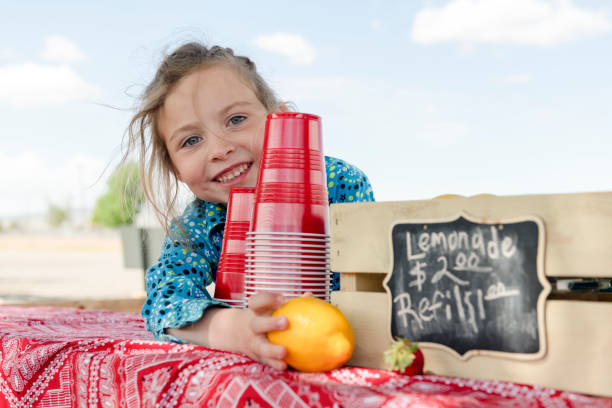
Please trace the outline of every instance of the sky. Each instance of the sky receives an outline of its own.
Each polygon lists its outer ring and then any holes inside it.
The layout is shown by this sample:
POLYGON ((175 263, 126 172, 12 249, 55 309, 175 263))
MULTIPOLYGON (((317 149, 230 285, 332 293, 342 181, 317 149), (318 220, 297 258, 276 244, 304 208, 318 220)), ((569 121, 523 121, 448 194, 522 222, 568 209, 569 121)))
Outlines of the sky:
POLYGON ((272 1, 132 1, 84 2, 60 1, 1 2, 0 10, 0 219, 46 213, 51 204, 70 209, 90 209, 105 191, 107 178, 121 157, 121 142, 139 95, 153 75, 164 53, 190 40, 231 47, 237 54, 249 56, 282 100, 293 102, 298 111, 318 114, 323 120, 324 153, 353 163, 368 175, 378 201, 422 200, 449 193, 468 196, 481 193, 504 195, 575 193, 612 190, 612 5, 604 0, 478 0, 412 1, 376 0, 286 2, 272 1))

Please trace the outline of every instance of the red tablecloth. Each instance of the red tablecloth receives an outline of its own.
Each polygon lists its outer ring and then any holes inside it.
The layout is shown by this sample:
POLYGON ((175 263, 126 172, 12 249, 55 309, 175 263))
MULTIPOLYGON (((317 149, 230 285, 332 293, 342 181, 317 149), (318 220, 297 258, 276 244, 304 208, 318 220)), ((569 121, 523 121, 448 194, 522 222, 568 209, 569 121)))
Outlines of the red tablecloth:
POLYGON ((431 375, 407 377, 381 370, 346 367, 326 373, 310 374, 289 371, 279 372, 240 355, 201 347, 158 342, 145 330, 143 320, 137 314, 44 307, 27 308, 0 306, 0 407, 241 407, 513 407, 612 407, 612 399, 596 398, 551 389, 498 381, 473 380, 431 375))

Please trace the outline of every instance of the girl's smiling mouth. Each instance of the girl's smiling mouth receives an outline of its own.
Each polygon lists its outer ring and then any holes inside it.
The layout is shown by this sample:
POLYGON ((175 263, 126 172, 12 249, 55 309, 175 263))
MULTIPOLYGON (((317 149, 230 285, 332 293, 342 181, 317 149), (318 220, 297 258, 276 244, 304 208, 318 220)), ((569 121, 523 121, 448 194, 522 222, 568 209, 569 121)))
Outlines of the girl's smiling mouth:
POLYGON ((243 178, 248 172, 252 166, 253 162, 247 163, 241 163, 219 173, 213 180, 218 183, 227 184, 237 181, 243 178))

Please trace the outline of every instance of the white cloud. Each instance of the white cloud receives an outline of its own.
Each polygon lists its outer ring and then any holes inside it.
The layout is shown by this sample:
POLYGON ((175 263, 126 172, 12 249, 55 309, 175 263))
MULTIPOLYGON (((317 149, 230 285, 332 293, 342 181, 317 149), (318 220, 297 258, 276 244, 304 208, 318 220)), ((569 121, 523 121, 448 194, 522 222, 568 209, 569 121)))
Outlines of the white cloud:
POLYGON ((41 55, 43 59, 54 62, 67 63, 84 60, 85 56, 74 42, 62 36, 50 36, 45 38, 45 48, 41 55))
POLYGON ((83 80, 68 65, 44 65, 32 63, 25 64, 0 66, 0 102, 5 102, 18 106, 26 106, 59 103, 75 100, 95 98, 99 95, 99 89, 83 80))
POLYGON ((382 29, 383 25, 382 21, 377 19, 373 20, 372 20, 370 24, 372 30, 375 31, 379 31, 382 29))
POLYGON ((292 64, 301 65, 308 65, 313 63, 316 57, 316 51, 313 46, 308 43, 304 38, 299 35, 287 33, 277 33, 269 35, 264 35, 260 36, 255 39, 255 45, 267 51, 268 51, 280 54, 289 58, 292 64))
POLYGON ((50 203, 73 208, 92 208, 97 198, 106 191, 106 182, 109 172, 103 173, 105 163, 97 158, 84 155, 77 155, 63 162, 46 163, 39 154, 28 152, 12 155, 5 154, 0 152, 0 191, 10 192, 9 199, 0 199, 0 217, 12 216, 26 214, 40 214, 46 212, 50 203))
POLYGON ((14 57, 15 55, 14 51, 10 49, 0 49, 0 60, 3 59, 9 59, 14 57))
POLYGON ((519 73, 517 74, 511 74, 506 76, 502 78, 501 79, 502 82, 513 84, 522 84, 530 82, 532 80, 532 76, 529 74, 523 73, 519 73))
POLYGON ((571 0, 454 0, 442 7, 425 8, 416 15, 412 29, 412 40, 418 43, 429 44, 444 42, 487 43, 508 43, 545 46, 566 42, 584 36, 592 36, 610 31, 612 23, 608 15, 603 12, 589 10, 573 5, 571 0))

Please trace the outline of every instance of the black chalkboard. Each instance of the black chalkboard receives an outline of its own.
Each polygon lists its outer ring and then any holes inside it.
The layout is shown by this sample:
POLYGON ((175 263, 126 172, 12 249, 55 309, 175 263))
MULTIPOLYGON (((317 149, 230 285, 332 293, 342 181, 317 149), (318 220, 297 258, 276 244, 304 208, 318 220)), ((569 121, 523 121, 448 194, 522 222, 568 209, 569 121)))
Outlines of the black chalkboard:
POLYGON ((391 335, 421 342, 437 343, 448 347, 463 355, 471 350, 530 354, 543 352, 543 302, 550 289, 550 285, 542 286, 543 274, 538 268, 539 242, 543 236, 543 225, 534 219, 503 223, 475 222, 459 215, 455 220, 440 222, 404 222, 395 224, 392 229, 393 269, 385 280, 385 285, 391 296, 391 335))

